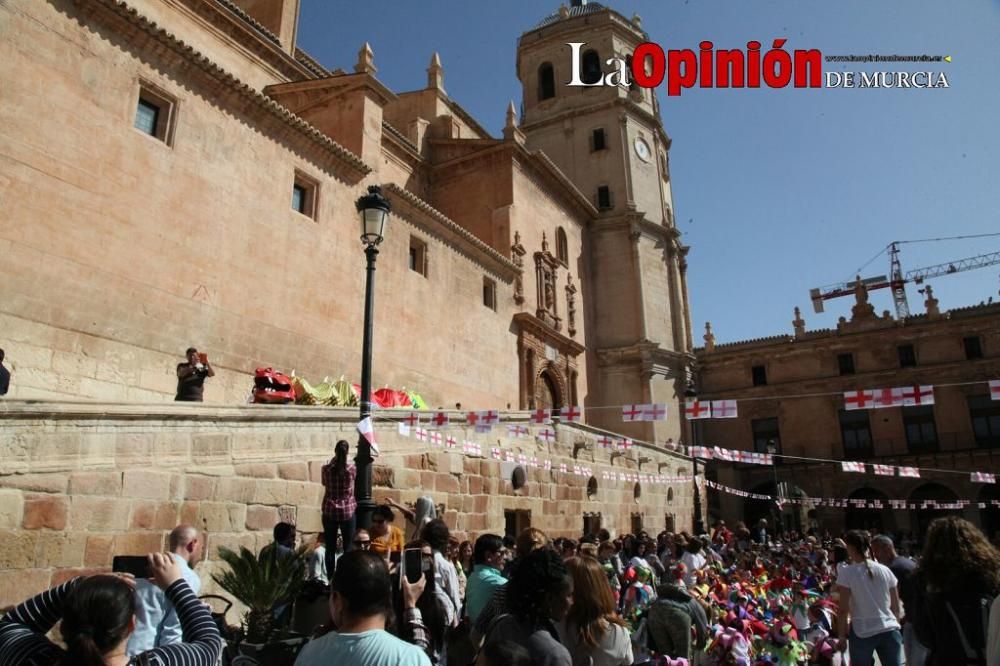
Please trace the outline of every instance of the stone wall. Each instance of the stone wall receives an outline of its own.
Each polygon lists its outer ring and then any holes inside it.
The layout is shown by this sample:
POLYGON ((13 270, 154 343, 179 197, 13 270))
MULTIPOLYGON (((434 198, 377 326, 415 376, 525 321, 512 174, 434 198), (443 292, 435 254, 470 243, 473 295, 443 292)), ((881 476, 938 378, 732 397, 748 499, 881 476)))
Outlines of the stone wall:
MULTIPOLYGON (((280 520, 294 522, 304 536, 320 532, 320 470, 340 437, 354 443, 355 410, 299 407, 130 404, 0 401, 0 608, 77 574, 107 570, 114 554, 139 554, 162 548, 167 532, 180 521, 201 526, 208 531, 209 560, 198 567, 208 593, 214 586, 210 579, 219 546, 260 548, 271 540, 271 527, 280 520)), ((394 422, 378 421, 381 453, 374 470, 376 500, 387 497, 406 502, 428 493, 444 510, 444 518, 456 534, 467 539, 486 532, 504 533, 506 510, 530 511, 530 523, 555 536, 581 536, 584 514, 601 516, 602 525, 615 533, 629 531, 638 514, 644 529, 656 533, 672 518, 678 529, 691 525, 692 484, 640 484, 638 500, 634 482, 605 481, 601 473, 615 469, 673 476, 691 468, 687 461, 667 452, 639 445, 621 457, 595 446, 596 433, 579 426, 557 426, 558 441, 547 445, 533 438, 509 439, 502 425, 489 435, 478 435, 456 426, 445 433, 481 443, 485 457, 474 457, 399 436, 394 422), (527 468, 527 483, 518 490, 511 485, 514 464, 491 459, 492 446, 539 459, 539 467, 527 468), (588 495, 588 477, 558 472, 560 462, 592 468, 597 492, 588 495), (544 459, 553 461, 552 472, 541 467, 544 459)), ((526 414, 514 412, 501 418, 525 421, 526 414)))

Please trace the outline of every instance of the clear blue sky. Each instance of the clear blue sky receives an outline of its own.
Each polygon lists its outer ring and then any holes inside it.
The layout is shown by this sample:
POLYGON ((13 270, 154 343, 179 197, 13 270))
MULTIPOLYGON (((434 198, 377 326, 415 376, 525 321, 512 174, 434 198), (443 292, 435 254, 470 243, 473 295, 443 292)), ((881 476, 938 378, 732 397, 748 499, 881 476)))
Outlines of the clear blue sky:
MULTIPOLYGON (((671 164, 678 225, 690 247, 689 289, 698 344, 705 320, 712 321, 719 343, 790 332, 793 306, 800 305, 809 328, 834 327, 838 316, 849 313, 852 298, 828 302, 826 314, 813 314, 808 289, 847 279, 890 241, 1000 232, 1000 1, 846 0, 834 2, 715 0, 617 0, 605 3, 628 17, 638 12, 651 39, 667 48, 694 48, 708 38, 719 48, 740 48, 754 38, 769 46, 773 38, 788 38, 787 48, 817 48, 827 55, 868 54, 951 55, 953 63, 824 64, 824 71, 889 69, 895 71, 944 69, 952 87, 944 90, 736 90, 691 89, 676 98, 659 91, 664 124, 673 141, 671 164)), ((327 67, 351 70, 363 42, 371 42, 380 80, 398 92, 424 87, 430 54, 441 53, 447 92, 498 137, 508 100, 521 101, 514 65, 517 37, 559 6, 557 1, 506 0, 502 2, 442 0, 357 3, 338 0, 303 0, 298 43, 327 67)), ((942 308, 960 307, 999 297, 1000 265, 931 281, 942 308)), ((905 245, 901 257, 906 270, 1000 249, 1000 238, 905 245)), ((871 296, 877 310, 892 308, 891 296, 884 290, 871 296)), ((885 255, 864 271, 866 276, 889 272, 885 255)), ((922 296, 908 287, 911 311, 923 311, 922 296)))

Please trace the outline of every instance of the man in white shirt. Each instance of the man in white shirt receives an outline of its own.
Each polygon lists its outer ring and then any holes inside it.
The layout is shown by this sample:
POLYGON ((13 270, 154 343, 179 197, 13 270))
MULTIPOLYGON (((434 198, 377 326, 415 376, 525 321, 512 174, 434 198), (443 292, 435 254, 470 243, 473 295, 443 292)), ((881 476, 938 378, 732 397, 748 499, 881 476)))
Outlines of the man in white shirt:
MULTIPOLYGON (((157 647, 182 642, 183 633, 175 610, 159 586, 148 580, 140 579, 135 581, 136 609, 135 613, 136 621, 135 630, 129 639, 127 647, 127 655, 132 656, 157 647)), ((181 568, 182 576, 188 583, 194 593, 198 594, 201 584, 199 576, 193 571, 193 567, 201 560, 203 549, 203 538, 196 528, 189 525, 179 525, 170 533, 168 545, 171 555, 181 568)))

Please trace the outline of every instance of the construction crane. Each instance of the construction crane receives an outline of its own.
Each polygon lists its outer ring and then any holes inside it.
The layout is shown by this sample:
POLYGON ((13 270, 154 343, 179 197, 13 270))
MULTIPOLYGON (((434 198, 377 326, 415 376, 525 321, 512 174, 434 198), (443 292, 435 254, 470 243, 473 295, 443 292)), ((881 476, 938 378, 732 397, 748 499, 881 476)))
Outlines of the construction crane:
POLYGON ((824 313, 824 301, 854 294, 858 280, 869 290, 891 288, 898 320, 910 316, 905 287, 907 283, 921 284, 927 279, 985 267, 1000 264, 1000 252, 994 252, 920 268, 903 273, 899 256, 899 246, 904 243, 922 242, 1000 236, 996 233, 966 236, 908 241, 895 241, 890 244, 858 271, 859 275, 855 281, 839 283, 809 290, 815 313, 824 313), (890 261, 890 276, 881 275, 862 279, 859 272, 888 250, 890 261))

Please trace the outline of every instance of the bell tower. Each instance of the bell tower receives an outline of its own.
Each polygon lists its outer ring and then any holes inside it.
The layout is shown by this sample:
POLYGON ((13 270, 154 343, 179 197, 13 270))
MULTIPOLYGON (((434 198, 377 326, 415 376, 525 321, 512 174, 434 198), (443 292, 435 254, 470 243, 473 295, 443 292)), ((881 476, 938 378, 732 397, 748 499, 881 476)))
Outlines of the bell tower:
POLYGON ((631 56, 637 45, 650 40, 637 16, 628 18, 596 2, 574 0, 519 37, 516 72, 522 85, 523 112, 522 129, 528 150, 544 152, 601 212, 587 231, 587 254, 592 284, 586 312, 590 328, 588 358, 595 368, 589 376, 595 377, 585 404, 604 406, 637 403, 666 403, 671 406, 667 422, 624 423, 615 410, 594 410, 588 413, 588 422, 652 441, 681 440, 679 409, 693 364, 691 329, 686 286, 686 248, 675 226, 669 166, 670 140, 663 127, 655 92, 631 83, 631 56))

